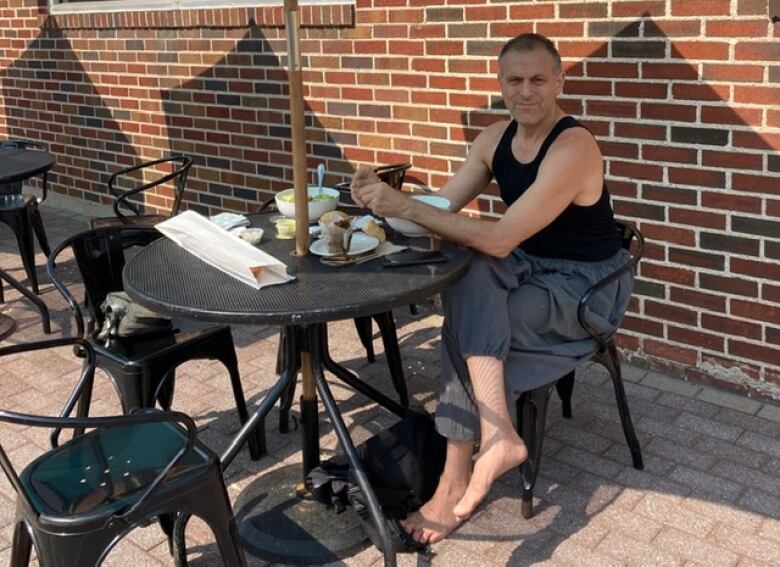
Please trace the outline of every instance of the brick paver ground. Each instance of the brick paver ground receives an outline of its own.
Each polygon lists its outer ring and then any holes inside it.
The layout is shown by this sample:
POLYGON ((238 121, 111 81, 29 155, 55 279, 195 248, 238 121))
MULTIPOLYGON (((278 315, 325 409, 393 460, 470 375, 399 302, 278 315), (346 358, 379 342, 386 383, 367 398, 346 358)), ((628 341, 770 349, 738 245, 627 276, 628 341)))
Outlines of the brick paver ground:
MULTIPOLYGON (((573 420, 562 420, 557 399, 551 401, 534 519, 525 520, 521 517, 517 472, 503 476, 473 518, 434 549, 433 565, 780 565, 780 412, 777 407, 629 366, 625 368, 626 390, 647 466, 643 472, 632 468, 607 374, 593 366, 578 371, 573 420)), ((78 375, 79 364, 65 349, 53 357, 23 356, 0 359, 0 407, 10 410, 56 414, 78 375)), ((174 407, 194 416, 204 441, 219 452, 238 425, 224 369, 214 362, 190 362, 178 371, 174 407)), ((433 303, 421 306, 415 317, 405 309, 397 309, 398 329, 410 391, 417 402, 434 409, 441 314, 433 303)), ((251 402, 255 403, 273 382, 277 334, 276 328, 235 327, 234 332, 244 387, 251 402)), ((273 413, 268 421, 269 455, 253 463, 244 451, 228 472, 229 491, 234 500, 253 479, 281 465, 300 462, 298 434, 279 434, 273 413)), ((351 322, 340 322, 329 327, 333 357, 388 394, 389 381, 381 354, 375 364, 367 365, 351 322)), ((172 565, 163 534, 156 525, 134 531, 110 554, 109 565, 172 565)), ((360 440, 393 421, 387 413, 335 382, 333 388, 354 438, 360 440)), ((1 311, 16 318, 18 329, 3 345, 43 338, 38 312, 14 291, 6 289, 6 302, 1 311)), ((1 429, 0 442, 17 465, 23 465, 47 448, 46 431, 1 429)), ((187 531, 192 566, 220 565, 210 533, 202 522, 192 521, 187 531)), ((54 336, 74 333, 65 304, 46 276, 41 253, 37 255, 43 299, 52 309, 54 336)), ((44 207, 43 214, 52 246, 86 226, 86 217, 44 207)), ((8 560, 15 496, 7 480, 0 481, 0 563, 8 560)), ((11 232, 3 226, 0 265, 22 280, 24 275, 11 232)), ((92 414, 117 413, 118 401, 105 376, 99 377, 92 414)), ((348 565, 381 565, 381 555, 370 547, 344 561, 348 565)), ((327 422, 320 424, 324 457, 334 452, 336 438, 327 422)), ((60 267, 74 281, 74 266, 66 260, 60 267)), ((416 565, 416 556, 400 556, 400 565, 416 565)), ((250 566, 267 564, 249 555, 250 566)), ((375 340, 376 351, 381 352, 381 341, 375 340)))

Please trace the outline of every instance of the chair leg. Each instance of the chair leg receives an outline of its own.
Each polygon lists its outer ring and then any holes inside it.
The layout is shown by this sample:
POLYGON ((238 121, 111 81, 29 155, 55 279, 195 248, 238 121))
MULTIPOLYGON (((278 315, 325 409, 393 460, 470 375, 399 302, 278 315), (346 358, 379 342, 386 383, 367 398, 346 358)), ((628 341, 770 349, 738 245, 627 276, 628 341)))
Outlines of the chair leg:
POLYGON ((549 397, 552 391, 553 384, 548 384, 523 393, 516 403, 517 413, 517 430, 528 448, 528 457, 521 467, 523 490, 521 513, 527 520, 533 516, 533 493, 540 465, 549 397))
POLYGON ((174 553, 174 528, 177 515, 172 513, 170 514, 164 514, 159 516, 159 521, 162 531, 165 533, 168 540, 169 552, 173 557, 174 553))
POLYGON ((0 279, 0 303, 5 303, 4 292, 4 288, 3 281, 4 280, 0 279))
POLYGON ((288 388, 284 391, 280 399, 279 428, 280 433, 289 433, 289 415, 293 404, 295 400, 296 382, 294 378, 290 383, 288 388))
POLYGON ((47 258, 50 256, 51 252, 48 242, 40 212, 36 204, 30 211, 30 216, 31 224, 39 243, 41 249, 47 258))
MULTIPOLYGON (((249 417, 244 394, 240 378, 238 363, 232 338, 227 329, 224 344, 220 349, 220 353, 217 357, 228 370, 236 407, 240 421, 242 425, 248 421, 249 417)), ((248 440, 250 456, 252 460, 259 460, 267 451, 264 423, 262 420, 255 429, 254 435, 251 435, 248 440)))
POLYGON ((155 398, 159 404, 165 411, 169 411, 172 405, 175 388, 176 374, 176 369, 174 368, 165 373, 160 384, 157 387, 155 398))
POLYGON ((374 319, 378 324, 382 337, 385 353, 392 381, 395 389, 398 394, 400 403, 403 407, 408 408, 409 404, 407 388, 404 376, 403 367, 400 350, 398 343, 397 334, 392 312, 386 312, 374 315, 374 319))
POLYGON ((375 360, 375 356, 373 348, 372 335, 372 321, 370 316, 356 318, 354 319, 355 325, 361 342, 365 349, 368 362, 372 364, 375 360))
POLYGON ((574 385, 575 371, 572 371, 556 381, 555 385, 557 392, 562 403, 562 414, 564 418, 569 419, 572 417, 572 410, 571 401, 574 385))
POLYGON ((631 453, 634 468, 642 471, 644 467, 640 444, 635 432, 631 418, 622 378, 619 356, 614 341, 610 341, 607 345, 606 351, 598 353, 594 359, 605 367, 608 371, 612 379, 618 408, 625 437, 631 453))
POLYGON ((27 526, 23 521, 19 521, 15 526, 12 538, 12 544, 11 555, 9 563, 10 567, 28 567, 32 548, 32 540, 28 531, 27 526))
MULTIPOLYGON (((200 517, 208 524, 214 535, 219 548, 223 563, 227 567, 246 567, 246 560, 239 539, 231 506, 220 472, 216 472, 216 477, 210 482, 202 486, 197 495, 198 503, 194 505, 190 501, 192 513, 200 517)), ((177 565, 186 565, 186 545, 185 538, 186 524, 190 517, 190 513, 181 513, 176 521, 174 529, 174 556, 177 565)))
POLYGON ((36 270, 34 245, 32 231, 26 209, 20 209, 15 216, 16 226, 14 228, 15 235, 18 243, 20 254, 24 268, 30 280, 32 289, 35 295, 39 295, 39 289, 36 270))

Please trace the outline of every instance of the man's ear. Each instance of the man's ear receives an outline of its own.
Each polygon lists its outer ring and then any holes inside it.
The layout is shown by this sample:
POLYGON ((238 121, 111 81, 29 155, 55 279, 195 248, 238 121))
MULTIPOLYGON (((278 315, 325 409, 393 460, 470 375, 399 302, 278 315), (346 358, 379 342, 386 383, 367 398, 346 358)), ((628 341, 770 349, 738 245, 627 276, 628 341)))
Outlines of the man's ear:
POLYGON ((561 70, 557 80, 558 81, 557 92, 558 95, 561 95, 563 91, 563 86, 565 82, 566 74, 565 76, 565 71, 561 70))

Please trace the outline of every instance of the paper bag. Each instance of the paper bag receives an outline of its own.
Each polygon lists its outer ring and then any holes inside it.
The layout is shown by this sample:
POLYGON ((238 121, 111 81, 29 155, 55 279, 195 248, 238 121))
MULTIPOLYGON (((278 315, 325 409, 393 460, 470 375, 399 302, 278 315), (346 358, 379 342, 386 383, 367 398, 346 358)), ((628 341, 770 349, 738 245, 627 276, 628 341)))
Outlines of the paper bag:
POLYGON ((229 275, 257 289, 270 285, 284 283, 296 278, 287 274, 285 265, 274 257, 256 248, 240 238, 219 227, 205 217, 193 211, 187 211, 156 225, 156 229, 180 246, 200 259, 229 275))

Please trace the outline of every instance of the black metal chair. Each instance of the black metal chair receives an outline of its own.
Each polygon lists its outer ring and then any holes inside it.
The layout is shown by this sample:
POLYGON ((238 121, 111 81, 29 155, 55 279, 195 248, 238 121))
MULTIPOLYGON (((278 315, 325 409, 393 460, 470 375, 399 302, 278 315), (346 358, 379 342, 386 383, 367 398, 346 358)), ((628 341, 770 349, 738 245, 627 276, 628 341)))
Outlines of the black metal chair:
POLYGON ((109 193, 115 197, 113 205, 115 217, 102 217, 89 219, 89 228, 98 228, 126 224, 153 225, 178 214, 184 194, 187 177, 193 162, 188 156, 180 155, 170 156, 123 169, 115 173, 109 178, 108 185, 109 193), (143 204, 136 202, 138 196, 147 190, 171 181, 173 186, 173 203, 169 214, 143 214, 143 204), (158 171, 160 164, 170 164, 171 170, 165 173, 158 171), (151 181, 145 181, 144 177, 147 171, 152 171, 156 177, 151 181), (128 188, 122 190, 122 186, 129 186, 128 188))
POLYGON ((180 512, 201 517, 213 531, 225 565, 235 567, 247 565, 238 539, 233 513, 224 482, 219 458, 196 438, 197 428, 191 419, 183 413, 146 410, 131 415, 94 418, 69 418, 75 404, 93 384, 96 355, 90 343, 80 338, 65 338, 9 347, 0 349, 0 356, 68 346, 75 346, 87 358, 80 378, 60 417, 40 416, 0 410, 0 421, 18 426, 55 428, 52 434, 52 449, 35 459, 18 474, 0 445, 0 464, 18 496, 10 562, 11 567, 27 567, 33 545, 41 567, 95 566, 101 564, 118 541, 133 529, 159 518, 169 537, 170 549, 178 563, 180 538, 174 543, 172 536, 175 519, 180 512), (61 446, 57 446, 59 430, 64 428, 91 431, 76 436, 61 446))
MULTIPOLYGON (((622 379, 619 354, 613 336, 598 333, 587 319, 587 307, 595 293, 612 283, 629 270, 635 270, 644 252, 644 238, 636 227, 617 222, 623 247, 631 252, 632 243, 636 242, 630 261, 586 291, 580 299, 577 316, 580 324, 598 345, 598 350, 591 360, 604 366, 608 371, 612 380, 619 412, 625 437, 631 453, 633 466, 640 471, 644 468, 640 445, 635 433, 630 415, 622 379)), ((575 371, 572 371, 557 381, 523 393, 516 402, 517 420, 516 426, 518 432, 528 447, 528 458, 521 466, 523 489, 522 513, 525 518, 533 517, 533 492, 539 470, 548 403, 552 388, 556 389, 562 401, 563 418, 572 418, 571 399, 574 386, 575 371)))
MULTIPOLYGON (((0 221, 10 227, 15 234, 24 268, 30 280, 34 294, 39 295, 39 287, 35 263, 35 254, 33 232, 37 238, 41 249, 46 256, 50 256, 50 250, 38 205, 47 197, 47 172, 43 172, 42 182, 42 195, 40 199, 34 196, 23 194, 23 181, 0 184, 0 221)), ((26 140, 9 140, 0 142, 0 149, 21 149, 35 151, 46 151, 45 145, 37 142, 26 140)), ((3 294, 0 288, 0 296, 3 294)))
MULTIPOLYGON (((150 335, 130 338, 118 338, 107 347, 94 340, 105 319, 100 307, 109 292, 123 291, 122 272, 125 262, 125 254, 133 247, 144 246, 163 235, 151 227, 124 225, 86 231, 71 237, 58 246, 49 260, 48 269, 51 280, 67 301, 75 316, 78 335, 90 341, 96 353, 97 365, 108 373, 119 396, 124 413, 128 413, 136 408, 152 408, 157 401, 167 411, 171 406, 176 367, 187 361, 206 358, 218 360, 227 368, 239 417, 242 424, 248 420, 248 414, 230 328, 226 326, 199 326, 186 330, 175 320, 173 328, 150 335), (71 248, 84 285, 88 315, 86 326, 81 308, 58 274, 54 262, 64 250, 71 248)), ((258 428, 249 443, 252 459, 259 459, 265 451, 265 439, 262 429, 258 428)), ((85 390, 79 405, 79 416, 87 416, 92 388, 85 390)))

